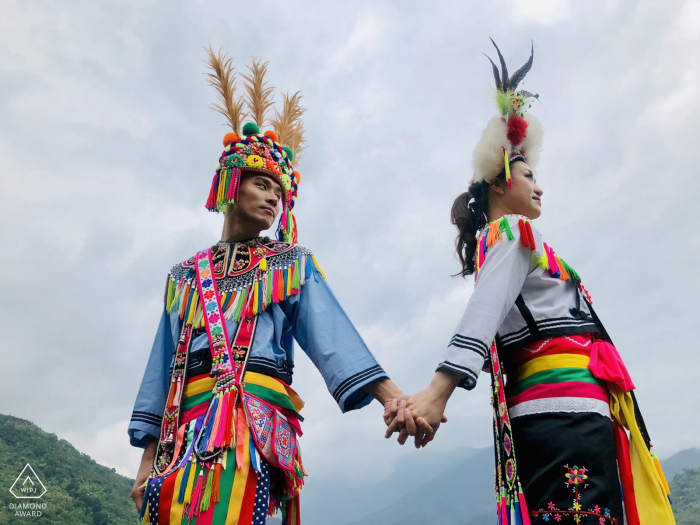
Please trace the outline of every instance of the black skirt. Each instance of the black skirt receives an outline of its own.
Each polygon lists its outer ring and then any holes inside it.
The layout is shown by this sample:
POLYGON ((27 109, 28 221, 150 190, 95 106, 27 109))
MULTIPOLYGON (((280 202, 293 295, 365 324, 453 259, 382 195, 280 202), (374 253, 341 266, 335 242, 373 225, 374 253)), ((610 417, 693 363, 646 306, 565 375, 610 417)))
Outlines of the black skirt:
POLYGON ((521 416, 511 420, 518 470, 533 524, 546 523, 597 525, 622 525, 624 521, 621 490, 618 474, 612 420, 598 413, 546 413, 521 416))

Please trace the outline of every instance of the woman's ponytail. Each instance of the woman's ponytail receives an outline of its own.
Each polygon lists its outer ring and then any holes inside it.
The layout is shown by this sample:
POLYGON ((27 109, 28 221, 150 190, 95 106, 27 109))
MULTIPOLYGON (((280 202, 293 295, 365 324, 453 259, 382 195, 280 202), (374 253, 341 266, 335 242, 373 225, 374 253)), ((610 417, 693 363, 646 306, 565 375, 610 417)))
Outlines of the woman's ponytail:
POLYGON ((451 208, 451 221, 457 228, 459 232, 456 239, 456 249, 462 268, 460 275, 465 276, 473 274, 475 270, 474 255, 477 244, 477 232, 485 226, 488 212, 488 184, 481 182, 470 184, 467 192, 463 193, 456 198, 451 208))

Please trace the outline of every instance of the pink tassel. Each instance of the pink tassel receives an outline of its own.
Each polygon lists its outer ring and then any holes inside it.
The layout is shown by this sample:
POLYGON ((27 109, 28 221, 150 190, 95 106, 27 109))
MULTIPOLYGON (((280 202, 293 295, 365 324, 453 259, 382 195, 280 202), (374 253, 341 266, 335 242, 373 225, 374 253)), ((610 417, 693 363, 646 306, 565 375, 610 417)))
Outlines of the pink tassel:
POLYGON ((198 515, 201 496, 203 484, 203 473, 206 468, 207 467, 203 466, 199 473, 197 483, 193 491, 192 497, 188 513, 188 519, 191 520, 193 515, 198 515))
POLYGON ((221 418, 219 424, 217 428, 216 435, 213 441, 214 448, 218 448, 222 446, 223 437, 226 429, 229 423, 229 392, 227 389, 223 396, 221 404, 221 418))
POLYGON ((523 525, 531 525, 530 517, 522 488, 518 477, 518 488, 519 494, 518 494, 523 525))
POLYGON ((238 168, 234 168, 232 174, 234 189, 235 202, 239 202, 239 194, 241 179, 241 170, 238 168))
POLYGON ((233 176, 233 172, 232 172, 228 174, 228 178, 229 184, 227 190, 226 198, 229 202, 234 199, 235 193, 234 189, 235 191, 234 185, 235 187, 235 182, 233 176))

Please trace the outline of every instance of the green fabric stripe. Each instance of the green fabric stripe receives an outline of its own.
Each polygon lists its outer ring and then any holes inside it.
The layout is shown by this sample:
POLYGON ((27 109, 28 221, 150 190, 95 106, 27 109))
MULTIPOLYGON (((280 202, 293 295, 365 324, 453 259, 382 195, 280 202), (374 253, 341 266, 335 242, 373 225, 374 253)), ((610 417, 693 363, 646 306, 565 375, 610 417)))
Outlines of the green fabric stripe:
POLYGON ((559 383, 574 381, 585 382, 605 387, 605 382, 596 379, 588 369, 574 368, 560 368, 541 371, 534 374, 508 388, 507 396, 514 396, 535 385, 559 383))
POLYGON ((226 463, 226 468, 221 471, 221 476, 219 480, 220 500, 216 505, 212 519, 212 525, 225 525, 229 506, 232 489, 236 472, 235 455, 235 449, 230 449, 227 454, 226 463))
POLYGON ((247 383, 245 387, 245 391, 267 402, 279 407, 291 410, 293 412, 297 415, 300 421, 304 419, 299 415, 288 397, 282 394, 261 386, 247 383))
POLYGON ((185 398, 182 402, 181 408, 181 412, 187 411, 196 406, 203 403, 209 403, 212 398, 212 391, 206 391, 199 394, 185 398))

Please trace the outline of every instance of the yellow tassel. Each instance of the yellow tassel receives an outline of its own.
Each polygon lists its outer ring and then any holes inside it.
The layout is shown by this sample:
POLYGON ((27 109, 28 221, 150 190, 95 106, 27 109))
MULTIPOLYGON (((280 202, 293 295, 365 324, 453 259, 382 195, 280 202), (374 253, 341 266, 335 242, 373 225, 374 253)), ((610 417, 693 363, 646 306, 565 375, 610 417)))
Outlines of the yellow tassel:
POLYGON ((666 495, 670 495, 671 493, 670 488, 668 484, 664 474, 658 458, 656 454, 652 453, 655 466, 664 487, 666 495))
POLYGON ((146 505, 147 505, 142 521, 142 524, 146 525, 150 522, 149 511, 150 510, 147 501, 145 501, 141 504, 146 505))
POLYGON ((252 303, 253 313, 255 315, 257 315, 258 311, 258 285, 257 281, 255 282, 254 282, 252 286, 253 296, 252 300, 253 304, 252 303))
POLYGON ((267 263, 266 258, 263 258, 260 262, 259 267, 260 271, 264 271, 263 272, 267 271, 267 263))
POLYGON ((311 254, 311 257, 313 261, 315 266, 324 278, 325 279, 327 280, 326 274, 324 272, 321 268, 313 254, 311 254))
POLYGON ((511 179, 510 169, 509 166, 508 153, 506 149, 504 147, 504 158, 505 170, 506 180, 509 184, 511 179))
POLYGON ((193 490, 194 482, 196 478, 195 474, 197 473, 197 466, 194 462, 190 467, 190 471, 185 493, 184 498, 184 504, 189 504, 190 503, 193 490))

